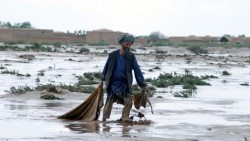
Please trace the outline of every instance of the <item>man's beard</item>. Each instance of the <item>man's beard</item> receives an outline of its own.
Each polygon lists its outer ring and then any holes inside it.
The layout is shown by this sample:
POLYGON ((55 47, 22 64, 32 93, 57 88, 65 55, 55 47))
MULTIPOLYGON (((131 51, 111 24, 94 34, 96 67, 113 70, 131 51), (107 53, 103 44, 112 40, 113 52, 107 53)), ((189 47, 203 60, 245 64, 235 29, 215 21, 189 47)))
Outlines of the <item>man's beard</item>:
POLYGON ((125 56, 128 57, 129 57, 130 48, 123 47, 124 53, 125 51, 125 56))

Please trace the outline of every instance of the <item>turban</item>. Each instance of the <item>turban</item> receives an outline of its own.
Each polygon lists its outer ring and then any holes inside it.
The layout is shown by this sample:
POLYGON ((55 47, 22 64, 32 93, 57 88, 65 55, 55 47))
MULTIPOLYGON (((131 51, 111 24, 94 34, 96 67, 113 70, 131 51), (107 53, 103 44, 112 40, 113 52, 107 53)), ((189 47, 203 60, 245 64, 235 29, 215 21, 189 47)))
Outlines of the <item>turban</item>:
POLYGON ((133 35, 129 34, 123 34, 122 36, 118 38, 118 43, 120 44, 124 42, 128 42, 132 44, 134 43, 135 39, 133 35))

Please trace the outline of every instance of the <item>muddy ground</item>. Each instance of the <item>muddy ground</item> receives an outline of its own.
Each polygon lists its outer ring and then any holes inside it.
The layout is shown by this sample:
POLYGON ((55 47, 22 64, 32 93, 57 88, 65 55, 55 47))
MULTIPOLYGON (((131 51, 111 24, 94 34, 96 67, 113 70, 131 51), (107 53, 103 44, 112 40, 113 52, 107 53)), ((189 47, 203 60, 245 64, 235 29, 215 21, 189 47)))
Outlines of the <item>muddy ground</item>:
MULTIPOLYGON (((250 69, 250 50, 247 48, 207 48, 210 54, 204 55, 195 55, 184 48, 165 47, 153 48, 136 48, 137 59, 146 78, 151 78, 156 77, 161 73, 165 73, 173 72, 182 73, 187 69, 191 71, 195 75, 214 75, 220 77, 216 79, 207 80, 212 86, 199 86, 194 96, 190 98, 178 98, 173 96, 173 93, 182 89, 181 85, 169 88, 158 88, 151 100, 154 110, 152 115, 149 108, 139 110, 145 114, 147 120, 153 121, 151 125, 137 125, 113 122, 120 118, 122 106, 115 103, 110 120, 104 123, 100 121, 87 122, 79 121, 72 121, 57 119, 57 116, 61 115, 77 106, 87 98, 90 94, 67 92, 55 95, 66 100, 44 100, 39 98, 45 92, 30 92, 26 94, 18 95, 9 94, 5 91, 11 86, 27 85, 32 86, 38 85, 35 82, 37 72, 42 69, 46 69, 46 75, 40 78, 42 83, 52 82, 55 84, 63 83, 67 84, 76 82, 75 77, 71 74, 81 74, 85 72, 101 71, 107 58, 107 55, 98 53, 104 51, 99 46, 86 54, 62 53, 17 52, 11 51, 0 52, 1 56, 0 60, 2 64, 9 64, 7 68, 18 70, 22 73, 30 73, 32 77, 26 78, 0 74, 1 81, 0 110, 0 140, 23 141, 57 141, 80 140, 119 140, 128 141, 132 140, 141 141, 157 140, 155 141, 167 140, 172 141, 176 140, 187 141, 209 141, 213 140, 222 141, 245 141, 250 140, 250 101, 249 86, 242 86, 241 83, 249 83, 250 69), (23 54, 31 54, 35 55, 35 59, 31 60, 27 60, 17 57, 23 54), (228 76, 222 76, 221 72, 226 70, 233 75, 228 76), (160 67, 160 70, 148 71, 156 66, 160 67), (155 52, 160 50, 165 53, 157 54, 155 52), (68 61, 71 58, 76 61, 68 61), (54 69, 47 69, 51 66, 54 69), (62 76, 58 78, 58 73, 62 76)), ((139 121, 136 109, 133 107, 130 115, 135 116, 134 120, 139 121)))

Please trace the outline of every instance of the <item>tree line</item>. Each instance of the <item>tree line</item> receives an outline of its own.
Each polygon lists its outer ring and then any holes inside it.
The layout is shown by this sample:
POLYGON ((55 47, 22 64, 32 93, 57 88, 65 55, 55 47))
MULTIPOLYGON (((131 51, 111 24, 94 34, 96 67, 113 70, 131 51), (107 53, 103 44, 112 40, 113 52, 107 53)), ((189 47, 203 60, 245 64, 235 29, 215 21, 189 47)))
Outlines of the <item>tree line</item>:
POLYGON ((33 28, 30 22, 26 21, 21 23, 16 23, 12 24, 11 22, 4 22, 0 21, 0 27, 13 28, 11 29, 24 28, 29 29, 33 28))

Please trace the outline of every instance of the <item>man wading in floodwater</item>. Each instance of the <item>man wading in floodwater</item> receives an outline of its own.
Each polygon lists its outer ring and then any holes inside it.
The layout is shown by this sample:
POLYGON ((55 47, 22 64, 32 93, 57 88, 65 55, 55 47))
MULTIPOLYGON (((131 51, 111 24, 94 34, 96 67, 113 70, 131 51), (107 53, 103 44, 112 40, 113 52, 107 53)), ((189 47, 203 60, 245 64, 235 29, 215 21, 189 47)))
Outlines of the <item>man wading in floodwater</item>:
POLYGON ((138 85, 142 88, 144 88, 147 86, 144 80, 143 74, 142 73, 137 62, 136 58, 134 54, 130 52, 131 45, 133 44, 135 39, 133 35, 129 34, 125 34, 118 38, 118 42, 121 46, 121 49, 111 52, 105 65, 103 70, 100 84, 102 85, 104 80, 106 82, 107 98, 104 108, 103 115, 103 121, 106 121, 110 116, 112 108, 113 103, 116 102, 119 104, 123 104, 124 106, 123 110, 122 111, 122 116, 120 120, 124 122, 128 122, 131 121, 129 118, 130 111, 132 107, 132 85, 133 77, 132 70, 134 70, 135 77, 138 85))

